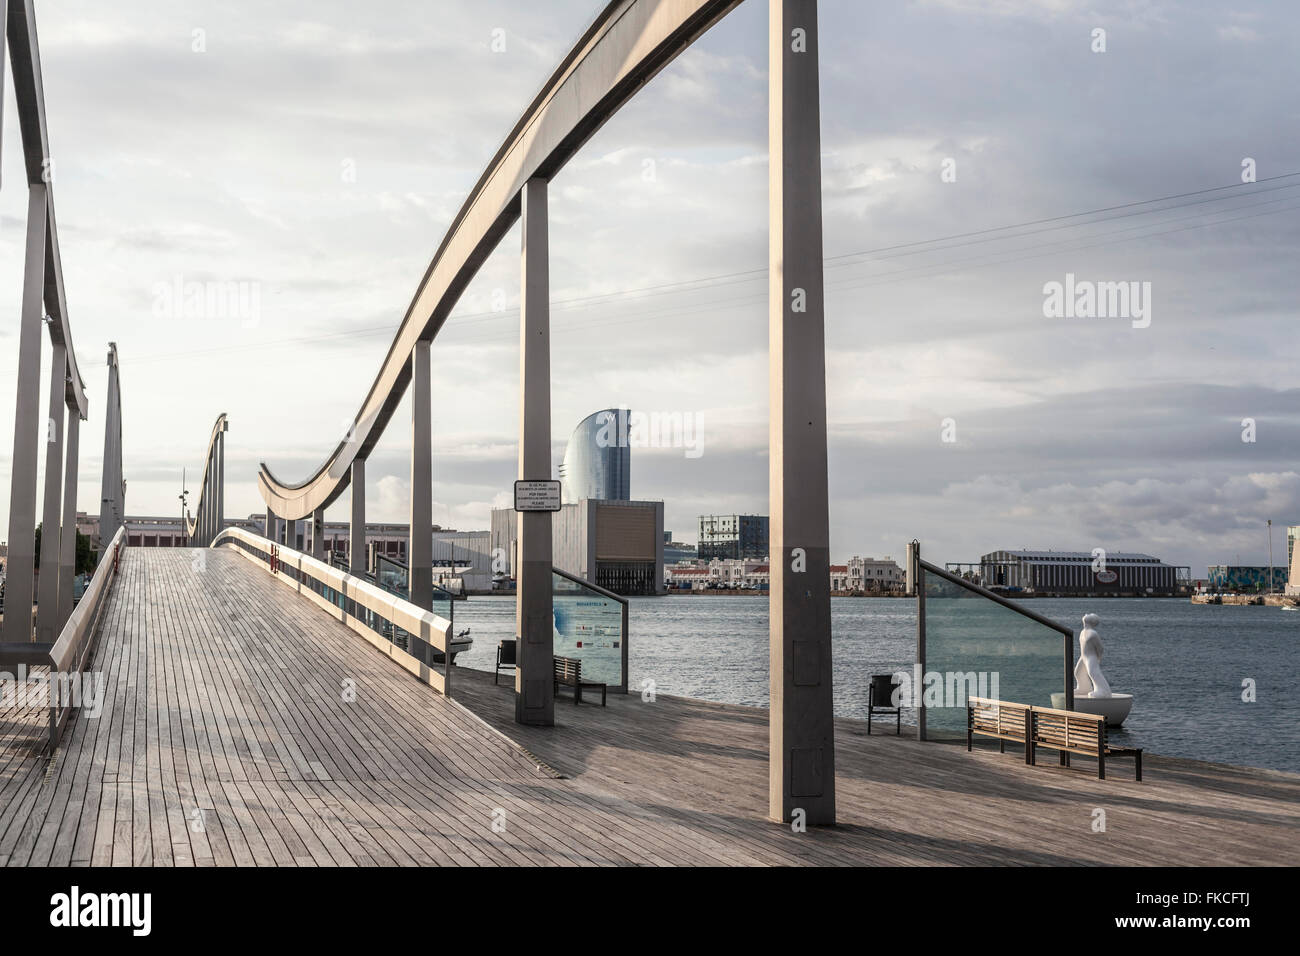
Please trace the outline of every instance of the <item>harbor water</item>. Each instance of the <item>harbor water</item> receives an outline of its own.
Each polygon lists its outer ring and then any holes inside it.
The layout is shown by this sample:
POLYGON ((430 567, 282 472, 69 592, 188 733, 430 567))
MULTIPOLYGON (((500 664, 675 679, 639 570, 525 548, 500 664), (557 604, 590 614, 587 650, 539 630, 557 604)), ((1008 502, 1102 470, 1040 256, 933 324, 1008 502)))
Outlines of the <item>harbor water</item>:
MULTIPOLYGON (((1103 669, 1114 691, 1134 694, 1134 709, 1122 728, 1110 732, 1115 744, 1144 747, 1150 753, 1300 773, 1300 702, 1292 695, 1300 686, 1300 663, 1295 650, 1300 639, 1300 612, 1286 612, 1277 607, 1195 606, 1181 599, 1056 599, 1025 601, 1026 608, 1079 631, 1083 613, 1098 613, 1104 649, 1103 669), (1243 700, 1253 683, 1254 702, 1243 700)), ((656 693, 763 707, 768 703, 768 600, 762 596, 677 596, 629 599, 629 687, 638 694, 652 685, 656 693)), ((902 599, 832 598, 835 715, 865 719, 870 675, 910 669, 915 658, 915 601, 902 599)), ((456 605, 456 629, 472 628, 473 648, 457 658, 457 665, 492 671, 497 641, 514 635, 514 597, 474 597, 456 605)))

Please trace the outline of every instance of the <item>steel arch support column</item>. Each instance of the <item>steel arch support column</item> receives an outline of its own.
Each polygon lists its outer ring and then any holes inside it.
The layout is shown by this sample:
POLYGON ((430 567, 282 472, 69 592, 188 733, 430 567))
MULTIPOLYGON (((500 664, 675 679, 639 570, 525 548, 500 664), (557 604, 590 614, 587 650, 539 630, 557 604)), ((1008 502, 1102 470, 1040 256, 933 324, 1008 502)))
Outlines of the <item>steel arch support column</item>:
POLYGON ((60 546, 57 633, 61 633, 73 609, 73 594, 76 569, 77 517, 77 491, 79 464, 79 429, 80 417, 77 408, 68 408, 65 442, 66 446, 66 463, 64 481, 62 536, 60 546))
POLYGON ((110 343, 108 358, 109 377, 105 411, 105 433, 102 472, 100 526, 100 559, 104 557, 104 552, 124 520, 124 492, 122 478, 122 464, 120 386, 118 357, 115 343, 110 343))
MULTIPOLYGON (((548 210, 547 181, 533 178, 522 189, 522 225, 520 335, 520 401, 519 480, 551 479, 551 453, 548 210)), ((516 613, 517 653, 515 714, 518 724, 549 726, 554 725, 552 551, 552 515, 548 512, 522 512, 518 514, 517 562, 514 569, 517 581, 516 613)))
POLYGON ((411 355, 411 396, 412 400, 410 482, 409 538, 407 555, 409 600, 418 607, 428 610, 432 605, 432 521, 431 404, 430 340, 421 340, 416 343, 411 355))
POLYGON ((215 451, 216 459, 214 513, 214 526, 209 542, 224 529, 224 466, 225 462, 224 445, 224 436, 229 424, 224 422, 222 430, 219 435, 215 451))
POLYGON ((354 575, 364 574, 367 569, 365 506, 365 459, 356 458, 351 465, 349 564, 349 572, 354 575))
POLYGON ((771 512, 769 817, 788 822, 800 815, 807 824, 835 823, 835 778, 829 576, 829 529, 821 199, 817 0, 769 0, 770 24, 769 116, 770 316, 770 506, 771 512))
POLYGON ((264 537, 271 541, 275 541, 276 523, 276 518, 270 506, 267 506, 265 514, 264 527, 264 537))
POLYGON ((46 455, 42 525, 41 572, 39 576, 36 638, 38 642, 53 643, 57 638, 59 570, 61 534, 62 478, 64 463, 63 438, 66 418, 65 403, 67 371, 67 355, 65 345, 55 342, 52 351, 48 416, 41 431, 46 443, 46 455))
POLYGON ((311 521, 311 556, 319 560, 324 560, 324 508, 318 508, 313 513, 311 521))
POLYGON ((285 519, 284 534, 284 541, 285 545, 288 550, 297 550, 297 520, 285 519))
POLYGON ((41 344, 47 232, 46 188, 43 184, 29 186, 26 252, 20 323, 8 534, 8 557, 6 561, 6 611, 0 631, 0 639, 6 642, 30 642, 33 636, 30 613, 34 595, 36 487, 41 359, 41 344))

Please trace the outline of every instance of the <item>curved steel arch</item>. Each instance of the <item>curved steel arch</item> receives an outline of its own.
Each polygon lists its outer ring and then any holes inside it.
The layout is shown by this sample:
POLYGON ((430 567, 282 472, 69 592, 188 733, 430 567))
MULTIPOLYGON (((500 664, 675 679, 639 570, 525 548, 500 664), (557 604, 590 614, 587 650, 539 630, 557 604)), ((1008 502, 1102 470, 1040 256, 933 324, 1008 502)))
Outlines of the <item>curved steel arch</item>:
POLYGON ((207 547, 223 529, 224 519, 224 434, 228 429, 227 413, 221 413, 215 421, 206 451, 204 471, 193 519, 186 515, 185 531, 191 545, 207 547))
POLYGON ((594 133, 663 68, 742 0, 613 0, 595 19, 538 93, 493 158, 452 223, 423 278, 375 380, 346 437, 312 476, 299 483, 282 482, 263 461, 258 476, 259 491, 269 508, 279 517, 298 521, 333 503, 350 484, 352 462, 366 459, 385 430, 410 381, 410 357, 417 342, 433 340, 477 270, 521 214, 520 191, 531 178, 552 178, 594 133))

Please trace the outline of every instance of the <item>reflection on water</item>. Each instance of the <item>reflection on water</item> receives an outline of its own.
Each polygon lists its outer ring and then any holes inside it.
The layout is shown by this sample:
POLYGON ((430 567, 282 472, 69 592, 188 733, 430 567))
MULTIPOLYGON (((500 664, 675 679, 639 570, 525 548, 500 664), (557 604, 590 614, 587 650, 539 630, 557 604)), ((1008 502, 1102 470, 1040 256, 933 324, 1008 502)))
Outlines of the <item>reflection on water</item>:
MULTIPOLYGON (((1295 693, 1300 684, 1300 615, 1269 607, 1195 606, 1181 599, 1037 599, 1025 606, 1078 632, 1083 613, 1099 613, 1105 671, 1115 691, 1135 694, 1134 710, 1122 730, 1111 732, 1115 742, 1160 754, 1300 772, 1300 706, 1295 693), (1242 703, 1242 681, 1255 680, 1257 703, 1242 703)), ((630 598, 629 626, 630 688, 636 691, 652 679, 657 692, 739 704, 767 706, 768 656, 767 599, 760 596, 630 598)), ((835 709, 837 716, 865 718, 869 675, 912 667, 915 645, 915 601, 901 599, 833 598, 835 709)), ((497 640, 514 635, 514 597, 474 597, 456 607, 457 629, 472 626, 473 649, 457 658, 458 665, 492 671, 497 640)))

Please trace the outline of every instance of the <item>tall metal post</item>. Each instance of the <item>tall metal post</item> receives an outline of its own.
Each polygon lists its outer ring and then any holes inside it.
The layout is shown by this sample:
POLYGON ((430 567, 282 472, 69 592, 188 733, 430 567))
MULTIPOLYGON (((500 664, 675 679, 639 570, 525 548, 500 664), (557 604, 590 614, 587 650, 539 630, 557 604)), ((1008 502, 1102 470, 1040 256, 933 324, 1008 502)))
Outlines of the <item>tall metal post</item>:
MULTIPOLYGON (((539 178, 528 181, 522 189, 522 222, 520 338, 519 480, 550 480, 551 466, 548 204, 548 182, 539 178)), ((554 725, 552 555, 552 514, 548 512, 522 512, 518 514, 517 561, 514 568, 517 582, 516 614, 517 652, 515 718, 521 724, 547 726, 554 725)))
POLYGON ((770 30, 769 110, 770 320, 770 708, 769 817, 790 822, 800 811, 806 824, 835 823, 835 775, 831 651, 829 531, 822 240, 817 0, 769 0, 770 30))
POLYGON ((363 575, 367 570, 365 502, 365 460, 357 457, 351 464, 350 499, 349 558, 349 572, 354 575, 363 575))
POLYGON ((122 436, 120 398, 119 362, 115 343, 110 343, 108 357, 108 388, 105 406, 105 432, 101 489, 100 538, 101 558, 124 520, 124 493, 122 469, 122 436))
POLYGON ((60 548, 61 538, 62 479, 64 463, 63 435, 65 427, 65 404, 67 369, 66 346, 55 341, 52 349, 48 417, 40 433, 46 443, 46 455, 37 614, 36 641, 52 644, 58 637, 58 597, 60 548))
POLYGON ((311 556, 319 560, 324 560, 324 508, 318 508, 313 513, 311 524, 311 556))
POLYGON ((410 483, 409 536, 407 553, 409 600, 418 607, 429 610, 432 606, 432 522, 431 397, 430 341, 417 341, 411 356, 411 395, 412 401, 410 483))
POLYGON ((264 523, 264 537, 271 541, 275 541, 276 523, 276 518, 269 504, 266 509, 264 523))
POLYGON ((284 542, 287 549, 292 550, 297 550, 297 521, 285 518, 284 542))
POLYGON ((30 642, 33 636, 31 614, 34 595, 36 488, 37 453, 39 446, 39 395, 41 364, 41 343, 47 231, 46 186, 39 184, 29 186, 26 252, 18 354, 8 539, 8 558, 6 562, 6 611, 0 630, 0 638, 5 642, 30 642))
POLYGON ((76 408, 70 406, 68 410, 66 430, 65 472, 63 486, 63 528, 60 547, 57 633, 61 633, 73 609, 73 593, 76 568, 77 520, 77 502, 79 458, 79 432, 80 414, 76 408))
POLYGON ((224 436, 229 424, 223 420, 221 431, 218 435, 215 451, 216 459, 214 513, 214 526, 212 534, 214 539, 224 528, 224 466, 225 462, 224 443, 224 436))

